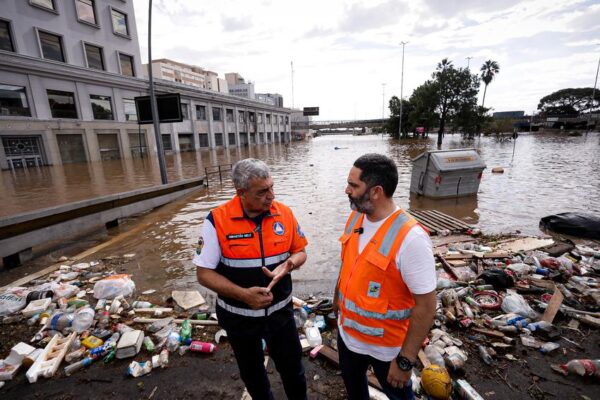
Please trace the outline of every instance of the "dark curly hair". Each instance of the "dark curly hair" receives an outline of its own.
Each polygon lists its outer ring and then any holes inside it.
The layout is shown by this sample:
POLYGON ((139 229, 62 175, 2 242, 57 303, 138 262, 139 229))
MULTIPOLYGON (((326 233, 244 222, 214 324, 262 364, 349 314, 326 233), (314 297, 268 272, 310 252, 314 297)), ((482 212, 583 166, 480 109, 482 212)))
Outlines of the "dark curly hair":
POLYGON ((388 198, 392 197, 396 189, 398 182, 398 173, 397 168, 393 160, 384 155, 375 153, 371 153, 360 156, 354 163, 354 167, 355 167, 361 170, 360 180, 366 183, 368 188, 376 186, 382 186, 385 194, 388 198))

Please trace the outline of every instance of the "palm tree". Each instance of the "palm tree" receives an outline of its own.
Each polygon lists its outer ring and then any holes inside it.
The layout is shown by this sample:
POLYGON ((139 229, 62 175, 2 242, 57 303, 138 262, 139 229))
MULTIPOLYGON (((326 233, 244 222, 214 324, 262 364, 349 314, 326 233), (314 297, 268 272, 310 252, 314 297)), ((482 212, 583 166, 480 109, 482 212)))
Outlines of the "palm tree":
POLYGON ((499 65, 496 61, 489 60, 485 61, 480 70, 481 72, 481 77, 485 85, 484 93, 482 103, 482 107, 484 106, 487 89, 488 86, 491 82, 496 74, 499 73, 499 65))

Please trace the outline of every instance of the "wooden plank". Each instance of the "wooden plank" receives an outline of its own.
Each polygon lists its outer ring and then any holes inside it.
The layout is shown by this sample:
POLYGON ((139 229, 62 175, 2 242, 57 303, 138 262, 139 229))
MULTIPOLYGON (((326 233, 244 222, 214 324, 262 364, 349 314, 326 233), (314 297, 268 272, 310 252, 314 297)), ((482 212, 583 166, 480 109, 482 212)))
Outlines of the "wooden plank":
POLYGON ((472 328, 473 331, 480 333, 484 335, 496 338, 503 338, 505 337, 504 333, 503 333, 499 331, 481 328, 472 328))
POLYGON ((449 224, 439 219, 434 215, 430 214, 425 211, 420 213, 420 217, 429 221, 442 228, 442 229, 455 230, 455 226, 453 224, 449 224))
POLYGON ((444 269, 450 276, 454 278, 454 280, 458 280, 458 277, 451 265, 440 255, 438 254, 437 256, 444 269))
POLYGON ((437 210, 430 210, 432 214, 436 215, 437 216, 441 219, 445 220, 454 225, 462 227, 465 229, 472 229, 472 226, 471 226, 456 218, 449 215, 443 213, 437 210))
MULTIPOLYGON (((78 254, 70 259, 70 261, 79 261, 99 251, 123 240, 124 239, 136 234, 148 227, 150 223, 141 224, 133 228, 128 231, 118 235, 107 241, 78 254)), ((44 269, 26 276, 0 288, 0 293, 11 287, 22 286, 34 280, 49 274, 60 268, 60 266, 65 264, 65 262, 61 262, 52 265, 44 269)))
POLYGON ((426 225, 428 224, 431 226, 435 228, 435 230, 439 232, 439 231, 447 229, 448 228, 442 227, 440 226, 430 219, 420 214, 415 215, 415 217, 418 221, 422 223, 426 222, 425 226, 426 225))
POLYGON ((444 255, 444 257, 447 261, 456 260, 465 260, 473 258, 495 259, 506 258, 511 258, 512 256, 506 253, 492 252, 494 253, 484 253, 482 257, 477 257, 473 254, 458 254, 444 255))
POLYGON ((543 315, 542 320, 549 323, 552 323, 555 317, 561 306, 564 299, 563 295, 559 289, 555 287, 555 289, 551 299, 543 315))
POLYGON ((338 352, 329 346, 325 345, 320 349, 318 354, 322 356, 330 362, 335 366, 339 368, 339 357, 338 352))
MULTIPOLYGON (((191 320, 190 318, 189 322, 193 325, 210 326, 218 325, 218 321, 212 320, 191 320)), ((133 319, 133 323, 150 324, 160 320, 164 318, 149 318, 137 317, 133 319)), ((172 322, 176 324, 182 324, 185 319, 174 319, 172 322)))

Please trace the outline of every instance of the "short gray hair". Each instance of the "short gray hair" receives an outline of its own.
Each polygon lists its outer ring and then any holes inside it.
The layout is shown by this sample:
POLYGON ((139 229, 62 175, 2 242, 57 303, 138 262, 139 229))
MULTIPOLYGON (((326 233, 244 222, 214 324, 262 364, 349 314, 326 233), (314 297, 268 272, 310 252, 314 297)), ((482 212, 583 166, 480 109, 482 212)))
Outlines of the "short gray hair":
POLYGON ((252 158, 249 158, 238 161, 232 168, 232 177, 235 189, 248 189, 250 185, 250 180, 253 178, 265 179, 270 177, 270 170, 266 163, 260 160, 252 158))

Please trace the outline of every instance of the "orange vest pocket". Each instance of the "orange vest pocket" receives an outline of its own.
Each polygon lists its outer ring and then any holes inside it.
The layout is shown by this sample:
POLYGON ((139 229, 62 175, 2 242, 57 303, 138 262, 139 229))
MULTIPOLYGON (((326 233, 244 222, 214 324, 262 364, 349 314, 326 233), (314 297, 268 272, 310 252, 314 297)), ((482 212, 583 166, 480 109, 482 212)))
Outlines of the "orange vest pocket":
POLYGON ((363 316, 368 317, 372 317, 377 319, 381 319, 374 315, 370 315, 373 313, 380 314, 382 318, 387 313, 389 300, 386 298, 378 298, 370 297, 366 295, 358 295, 356 302, 357 310, 349 310, 355 312, 363 316))

